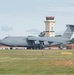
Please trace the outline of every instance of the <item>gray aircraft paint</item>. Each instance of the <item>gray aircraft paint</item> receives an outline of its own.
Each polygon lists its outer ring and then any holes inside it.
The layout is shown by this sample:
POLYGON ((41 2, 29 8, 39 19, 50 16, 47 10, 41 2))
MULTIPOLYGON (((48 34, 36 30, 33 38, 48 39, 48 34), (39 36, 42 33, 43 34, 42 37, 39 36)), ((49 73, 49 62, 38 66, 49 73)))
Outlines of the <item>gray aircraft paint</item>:
POLYGON ((12 36, 6 37, 2 40, 0 40, 0 44, 5 45, 12 47, 20 47, 18 46, 23 47, 29 47, 38 46, 36 45, 40 46, 45 47, 49 46, 58 45, 58 46, 64 43, 68 43, 68 42, 70 39, 74 31, 74 25, 67 25, 67 28, 62 37, 16 37, 12 36))

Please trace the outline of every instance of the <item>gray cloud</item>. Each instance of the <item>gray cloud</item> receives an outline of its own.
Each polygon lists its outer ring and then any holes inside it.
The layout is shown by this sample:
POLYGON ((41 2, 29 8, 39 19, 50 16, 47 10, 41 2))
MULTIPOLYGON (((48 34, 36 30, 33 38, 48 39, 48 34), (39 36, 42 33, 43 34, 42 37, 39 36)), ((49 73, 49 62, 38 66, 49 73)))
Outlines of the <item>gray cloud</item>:
POLYGON ((1 31, 9 32, 9 31, 13 30, 13 28, 6 25, 2 25, 4 26, 1 26, 1 31))
POLYGON ((44 7, 43 9, 44 11, 49 12, 68 12, 66 13, 70 12, 74 12, 74 9, 73 11, 74 7, 70 6, 72 7, 59 7, 61 6, 57 7, 53 8, 55 7, 49 7, 45 9, 44 7), (51 10, 48 10, 49 9, 51 10))
POLYGON ((26 30, 26 32, 31 34, 38 35, 39 35, 40 31, 36 29, 32 29, 30 30, 26 30))
POLYGON ((70 0, 67 2, 73 4, 74 2, 74 0, 70 0))

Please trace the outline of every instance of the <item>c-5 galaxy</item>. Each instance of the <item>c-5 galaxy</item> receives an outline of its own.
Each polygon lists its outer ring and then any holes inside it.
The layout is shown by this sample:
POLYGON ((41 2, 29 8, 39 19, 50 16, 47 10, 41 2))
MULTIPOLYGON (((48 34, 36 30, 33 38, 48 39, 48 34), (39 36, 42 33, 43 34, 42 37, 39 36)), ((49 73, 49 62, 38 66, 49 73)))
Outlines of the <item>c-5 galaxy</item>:
POLYGON ((1 39, 0 44, 4 45, 9 46, 12 48, 13 47, 27 47, 29 49, 43 49, 43 48, 52 46, 56 45, 61 49, 64 47, 61 45, 69 43, 71 37, 74 31, 74 25, 67 25, 67 28, 63 35, 60 37, 12 37, 14 36, 5 37, 2 41, 1 39))

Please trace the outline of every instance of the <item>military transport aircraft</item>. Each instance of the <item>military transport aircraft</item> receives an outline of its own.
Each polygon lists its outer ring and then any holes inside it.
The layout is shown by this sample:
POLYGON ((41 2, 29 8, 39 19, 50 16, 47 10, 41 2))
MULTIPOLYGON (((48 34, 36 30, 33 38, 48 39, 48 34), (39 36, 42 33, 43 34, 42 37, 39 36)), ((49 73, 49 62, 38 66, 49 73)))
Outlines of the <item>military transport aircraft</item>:
POLYGON ((64 47, 61 45, 69 43, 71 37, 74 31, 74 25, 67 25, 67 28, 63 35, 60 37, 12 37, 14 36, 5 37, 2 41, 1 39, 0 44, 12 47, 27 47, 29 49, 43 49, 43 48, 52 46, 56 45, 61 49, 64 47))

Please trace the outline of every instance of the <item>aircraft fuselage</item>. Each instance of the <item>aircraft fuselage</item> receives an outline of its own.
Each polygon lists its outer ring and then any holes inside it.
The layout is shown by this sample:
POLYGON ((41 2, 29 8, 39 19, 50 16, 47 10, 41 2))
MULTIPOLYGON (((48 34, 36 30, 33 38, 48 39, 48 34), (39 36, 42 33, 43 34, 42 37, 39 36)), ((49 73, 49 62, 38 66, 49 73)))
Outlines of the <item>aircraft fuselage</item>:
POLYGON ((5 37, 4 39, 0 41, 1 44, 4 45, 12 47, 22 47, 35 48, 40 47, 38 48, 42 47, 40 48, 44 47, 47 47, 55 45, 59 43, 65 42, 69 40, 69 39, 64 38, 60 37, 61 38, 55 37, 5 37), (55 43, 53 43, 54 40, 55 43), (58 40, 57 41, 57 39, 58 39, 58 40))

